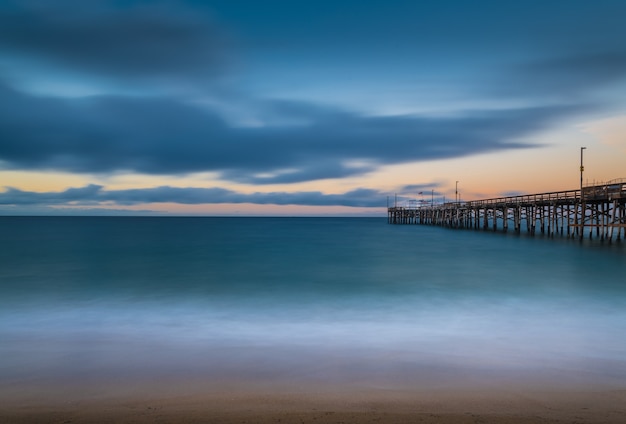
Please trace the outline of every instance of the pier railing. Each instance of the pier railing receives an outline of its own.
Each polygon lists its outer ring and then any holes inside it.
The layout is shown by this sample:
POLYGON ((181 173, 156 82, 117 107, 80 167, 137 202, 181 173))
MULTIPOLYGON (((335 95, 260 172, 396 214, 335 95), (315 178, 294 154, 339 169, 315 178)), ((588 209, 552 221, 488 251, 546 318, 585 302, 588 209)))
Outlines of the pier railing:
POLYGON ((504 206, 511 206, 535 204, 550 204, 556 201, 574 203, 580 199, 580 190, 569 190, 567 191, 562 191, 534 194, 513 196, 493 198, 473 201, 464 202, 463 207, 495 206, 497 207, 504 206))

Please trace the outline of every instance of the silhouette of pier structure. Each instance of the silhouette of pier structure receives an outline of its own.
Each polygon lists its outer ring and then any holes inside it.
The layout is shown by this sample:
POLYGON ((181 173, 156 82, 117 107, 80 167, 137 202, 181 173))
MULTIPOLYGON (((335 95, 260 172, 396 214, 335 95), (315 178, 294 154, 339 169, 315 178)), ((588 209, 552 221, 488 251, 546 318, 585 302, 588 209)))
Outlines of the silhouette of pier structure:
POLYGON ((460 229, 479 229, 505 232, 510 230, 520 233, 524 231, 531 235, 539 233, 550 236, 558 235, 574 238, 596 238, 610 243, 614 240, 619 241, 626 238, 626 177, 604 183, 587 186, 580 189, 546 193, 501 197, 481 200, 448 202, 440 204, 422 202, 399 206, 388 207, 388 224, 410 224, 435 225, 460 229))

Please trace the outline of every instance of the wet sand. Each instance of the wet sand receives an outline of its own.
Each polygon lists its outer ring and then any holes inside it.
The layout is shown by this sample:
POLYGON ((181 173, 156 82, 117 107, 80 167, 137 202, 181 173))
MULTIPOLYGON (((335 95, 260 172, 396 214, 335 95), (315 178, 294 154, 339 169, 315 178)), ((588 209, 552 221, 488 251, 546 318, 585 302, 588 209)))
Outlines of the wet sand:
POLYGON ((0 422, 10 424, 51 423, 275 423, 497 423, 505 424, 522 423, 626 423, 626 390, 583 391, 579 390, 550 391, 510 389, 490 390, 383 390, 334 390, 329 387, 319 391, 299 388, 268 391, 262 387, 242 388, 206 388, 178 386, 151 391, 132 387, 120 388, 117 394, 62 389, 56 392, 50 388, 46 391, 11 391, 8 386, 3 390, 0 408, 0 422))
POLYGON ((622 362, 601 361, 590 368, 546 368, 509 371, 487 367, 399 366, 383 372, 371 362, 359 367, 357 361, 340 361, 332 366, 327 362, 299 359, 279 366, 281 356, 264 363, 244 362, 231 369, 222 367, 229 361, 215 361, 212 368, 206 363, 190 362, 189 368, 157 367, 150 363, 143 369, 97 366, 82 367, 67 365, 56 373, 19 369, 0 380, 0 424, 153 423, 297 423, 334 423, 495 423, 499 424, 562 423, 626 424, 626 387, 622 362))

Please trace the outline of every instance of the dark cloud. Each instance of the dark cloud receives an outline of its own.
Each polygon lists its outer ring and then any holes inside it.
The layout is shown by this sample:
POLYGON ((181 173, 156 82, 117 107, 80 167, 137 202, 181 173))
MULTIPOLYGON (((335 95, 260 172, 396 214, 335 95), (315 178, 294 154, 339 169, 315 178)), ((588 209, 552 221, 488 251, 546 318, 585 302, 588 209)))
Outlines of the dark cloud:
POLYGON ((385 194, 375 190, 365 189, 358 189, 341 194, 324 194, 320 192, 278 192, 245 194, 221 188, 180 188, 165 186, 153 188, 118 190, 104 190, 103 186, 97 185, 89 185, 81 188, 72 188, 59 192, 34 192, 24 191, 14 188, 7 188, 5 192, 0 193, 0 205, 21 206, 31 205, 48 206, 81 206, 111 204, 127 206, 140 204, 159 203, 174 203, 190 205, 205 204, 240 204, 245 203, 283 205, 323 206, 371 207, 384 207, 385 194))
POLYGON ((232 127, 213 111, 168 98, 149 98, 104 96, 78 99, 62 99, 31 96, 5 87, 0 87, 0 157, 5 169, 50 170, 84 173, 105 173, 123 171, 167 175, 207 171, 221 172, 225 179, 251 184, 288 183, 363 174, 380 165, 465 156, 479 153, 536 147, 518 140, 582 109, 576 106, 477 111, 440 118, 410 116, 364 117, 329 108, 313 107, 303 103, 298 111, 299 124, 250 127, 232 127))
POLYGON ((23 205, 46 204, 57 204, 77 202, 87 202, 91 203, 96 202, 95 198, 103 187, 96 185, 89 185, 81 188, 70 188, 62 192, 28 192, 13 188, 7 188, 5 192, 0 194, 0 204, 9 205, 23 205))
POLYGON ((229 42, 206 10, 200 7, 193 8, 177 2, 133 2, 58 0, 47 2, 21 0, 0 4, 0 52, 12 54, 80 72, 115 78, 148 79, 190 79, 196 83, 213 75, 222 67, 228 56, 229 42))
POLYGON ((408 195, 414 196, 420 193, 427 195, 437 195, 441 194, 437 189, 444 184, 436 182, 435 183, 421 184, 416 184, 406 185, 397 190, 397 194, 408 195))
POLYGON ((549 60, 540 61, 527 65, 526 70, 531 73, 536 73, 549 74, 563 78, 574 80, 579 84, 586 81, 595 81, 607 84, 626 78, 626 50, 619 51, 599 52, 589 52, 577 56, 555 57, 549 60))
POLYGON ((243 183, 256 185, 267 184, 287 184, 308 181, 336 178, 342 178, 356 175, 360 175, 375 170, 376 166, 348 166, 344 165, 330 156, 326 161, 321 158, 318 162, 310 163, 302 163, 298 165, 294 163, 298 168, 277 172, 273 175, 260 175, 248 174, 239 170, 226 171, 222 173, 222 178, 243 183))
POLYGON ((538 59, 513 66, 498 76, 494 85, 487 92, 495 92, 499 95, 506 97, 521 96, 534 97, 548 101, 556 99, 560 101, 566 101, 573 99, 587 98, 596 90, 611 86, 626 81, 626 50, 612 50, 610 51, 584 51, 569 55, 556 54, 548 58, 538 59))

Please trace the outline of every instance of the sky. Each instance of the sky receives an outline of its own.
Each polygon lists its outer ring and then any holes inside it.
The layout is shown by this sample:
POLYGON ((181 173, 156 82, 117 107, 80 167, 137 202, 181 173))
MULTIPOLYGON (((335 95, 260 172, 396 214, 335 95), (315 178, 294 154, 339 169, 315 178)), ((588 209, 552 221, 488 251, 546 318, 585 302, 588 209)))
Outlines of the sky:
POLYGON ((626 2, 620 0, 516 1, 283 0, 147 1, 123 0, 0 0, 0 215, 167 215, 384 216, 388 202, 435 201, 482 199, 509 195, 577 189, 580 182, 580 153, 584 149, 585 185, 626 177, 626 2))

